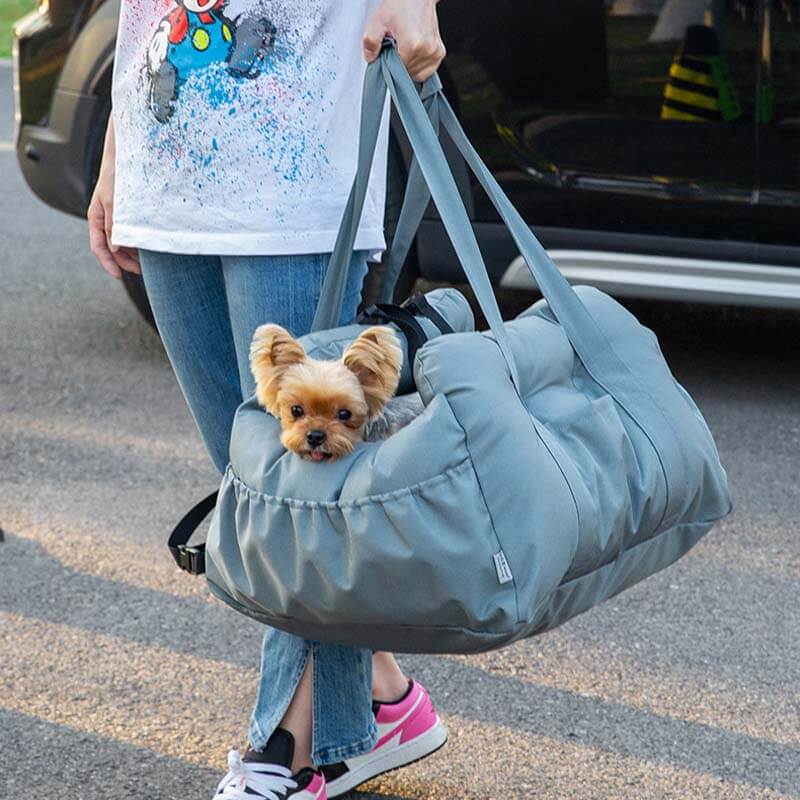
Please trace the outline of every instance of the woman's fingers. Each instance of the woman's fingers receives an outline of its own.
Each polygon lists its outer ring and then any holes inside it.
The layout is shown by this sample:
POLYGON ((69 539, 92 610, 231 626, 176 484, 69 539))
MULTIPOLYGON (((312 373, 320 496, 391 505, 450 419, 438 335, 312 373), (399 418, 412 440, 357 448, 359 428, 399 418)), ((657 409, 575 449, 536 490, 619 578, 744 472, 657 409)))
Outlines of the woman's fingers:
POLYGON ((435 73, 444 58, 446 53, 443 43, 437 38, 417 45, 409 52, 398 44, 398 52, 413 80, 421 83, 435 73))
POLYGON ((384 0, 369 20, 363 36, 364 57, 369 62, 373 61, 380 52, 384 37, 388 35, 393 37, 397 43, 398 53, 413 80, 424 81, 437 70, 446 53, 439 32, 435 0, 384 0))
POLYGON ((138 250, 134 248, 120 246, 111 252, 117 265, 122 269, 128 272, 136 274, 141 274, 140 262, 139 261, 138 250))
POLYGON ((121 279, 121 272, 111 252, 108 242, 105 220, 106 212, 100 200, 95 196, 91 201, 87 215, 91 250, 102 266, 115 279, 121 279))
POLYGON ((104 207, 105 212, 104 216, 105 222, 104 228, 107 246, 114 261, 117 267, 121 270, 137 274, 141 274, 139 262, 138 250, 128 247, 114 245, 112 241, 113 219, 113 206, 105 202, 104 207))
POLYGON ((383 40, 386 33, 385 27, 382 20, 376 12, 370 19, 364 32, 362 42, 364 58, 369 63, 375 60, 381 50, 383 40))
POLYGON ((140 257, 138 248, 126 246, 123 246, 119 249, 123 251, 138 265, 140 264, 140 257))
POLYGON ((100 200, 103 210, 104 232, 106 239, 106 243, 109 250, 113 253, 116 248, 112 244, 113 216, 113 205, 111 200, 100 200))
POLYGON ((113 278, 120 279, 123 271, 141 274, 138 250, 134 248, 116 246, 112 244, 113 204, 113 180, 101 173, 87 212, 91 250, 102 266, 113 278))

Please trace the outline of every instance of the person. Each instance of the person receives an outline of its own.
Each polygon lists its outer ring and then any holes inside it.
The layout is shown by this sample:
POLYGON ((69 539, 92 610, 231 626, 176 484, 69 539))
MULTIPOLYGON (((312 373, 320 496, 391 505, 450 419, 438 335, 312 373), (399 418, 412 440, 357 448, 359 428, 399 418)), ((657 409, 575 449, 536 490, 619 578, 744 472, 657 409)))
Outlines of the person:
MULTIPOLYGON (((226 469, 231 425, 236 407, 255 390, 248 363, 249 342, 257 325, 275 321, 296 336, 308 333, 355 169, 360 98, 365 64, 378 56, 385 36, 392 36, 411 77, 420 82, 434 73, 445 54, 438 28, 435 0, 184 0, 122 0, 112 86, 112 107, 98 180, 88 211, 91 250, 106 271, 118 280, 124 271, 141 274, 165 350, 208 452, 220 473, 226 469)), ((392 654, 321 643, 267 628, 262 649, 260 683, 248 730, 249 748, 243 759, 231 750, 228 772, 216 791, 219 798, 319 800, 340 794, 373 775, 424 756, 443 744, 446 733, 423 686, 404 675, 392 654)), ((388 102, 365 205, 348 272, 342 323, 355 317, 369 257, 385 248, 382 228, 388 131, 388 102)))

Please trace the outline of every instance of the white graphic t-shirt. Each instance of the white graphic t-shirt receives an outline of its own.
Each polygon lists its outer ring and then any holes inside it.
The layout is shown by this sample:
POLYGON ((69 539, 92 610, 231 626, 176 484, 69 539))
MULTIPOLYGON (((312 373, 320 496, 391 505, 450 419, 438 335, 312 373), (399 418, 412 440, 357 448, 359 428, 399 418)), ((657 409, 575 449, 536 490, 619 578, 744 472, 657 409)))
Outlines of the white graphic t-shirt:
MULTIPOLYGON (((112 94, 117 153, 112 243, 168 252, 255 255, 331 252, 355 170, 364 63, 360 44, 364 28, 377 0, 122 0, 112 94)), ((384 248, 383 223, 388 117, 386 113, 355 249, 378 250, 384 248)))

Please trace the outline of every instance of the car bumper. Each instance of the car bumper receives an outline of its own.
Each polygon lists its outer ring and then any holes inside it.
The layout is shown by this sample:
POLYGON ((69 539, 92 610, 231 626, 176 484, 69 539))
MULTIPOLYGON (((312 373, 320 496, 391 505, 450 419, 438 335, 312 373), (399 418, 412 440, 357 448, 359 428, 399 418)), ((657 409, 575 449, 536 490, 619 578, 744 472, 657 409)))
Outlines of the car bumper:
POLYGON ((88 161, 89 154, 83 151, 77 152, 74 143, 91 141, 90 130, 96 114, 98 100, 96 96, 57 89, 54 93, 47 126, 25 125, 20 126, 17 142, 17 157, 26 181, 35 194, 50 205, 68 213, 83 215, 88 204, 87 187, 91 184, 88 161))
POLYGON ((70 29, 73 19, 64 15, 57 4, 40 2, 34 10, 13 25, 12 56, 16 151, 19 163, 27 183, 36 195, 50 205, 69 213, 83 215, 88 203, 87 191, 89 154, 85 143, 93 140, 87 134, 96 118, 98 99, 96 95, 58 85, 72 42, 70 29))

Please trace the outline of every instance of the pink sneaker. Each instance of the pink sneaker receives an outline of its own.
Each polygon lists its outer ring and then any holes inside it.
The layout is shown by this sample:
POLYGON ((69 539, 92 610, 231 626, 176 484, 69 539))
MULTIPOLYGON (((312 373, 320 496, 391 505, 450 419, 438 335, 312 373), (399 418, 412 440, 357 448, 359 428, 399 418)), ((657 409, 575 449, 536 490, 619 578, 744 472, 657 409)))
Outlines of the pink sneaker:
POLYGON ((393 703, 372 702, 378 726, 378 739, 373 749, 365 754, 320 768, 327 781, 327 796, 334 799, 373 777, 409 764, 435 752, 447 741, 447 730, 435 711, 427 691, 417 681, 409 680, 409 687, 403 697, 393 703))

